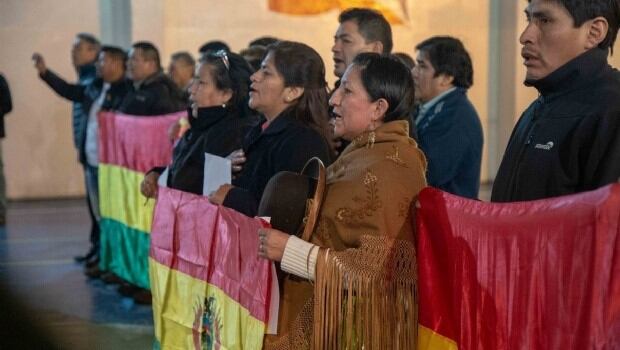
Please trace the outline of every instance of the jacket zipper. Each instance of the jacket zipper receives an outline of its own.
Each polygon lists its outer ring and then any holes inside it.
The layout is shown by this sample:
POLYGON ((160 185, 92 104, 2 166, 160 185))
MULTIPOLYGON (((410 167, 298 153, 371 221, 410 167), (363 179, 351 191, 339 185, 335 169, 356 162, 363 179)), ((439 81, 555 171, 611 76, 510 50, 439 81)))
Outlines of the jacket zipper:
POLYGON ((539 113, 545 102, 544 97, 540 94, 536 104, 537 104, 532 112, 532 118, 529 124, 526 129, 525 136, 526 134, 525 141, 519 150, 515 168, 510 176, 509 188, 510 190, 510 198, 514 198, 515 193, 517 193, 518 189, 516 185, 516 178, 519 172, 521 164, 520 164, 524 156, 528 146, 530 145, 533 139, 534 133, 534 129, 537 123, 538 119, 539 113))

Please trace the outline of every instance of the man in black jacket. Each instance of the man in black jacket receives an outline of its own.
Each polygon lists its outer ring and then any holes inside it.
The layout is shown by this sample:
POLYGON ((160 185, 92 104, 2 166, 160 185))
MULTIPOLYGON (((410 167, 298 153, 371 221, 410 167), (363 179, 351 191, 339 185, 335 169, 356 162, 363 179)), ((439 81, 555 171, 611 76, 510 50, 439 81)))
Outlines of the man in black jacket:
POLYGON ((96 265, 99 249, 99 224, 100 220, 98 194, 98 152, 97 148, 98 138, 97 113, 101 110, 116 110, 120 105, 131 88, 131 82, 125 78, 125 68, 126 54, 121 48, 110 46, 104 46, 99 55, 98 67, 99 77, 87 85, 73 84, 68 83, 47 68, 42 56, 38 54, 33 55, 35 66, 41 78, 59 95, 71 101, 81 103, 87 112, 86 118, 79 126, 77 143, 80 161, 83 165, 85 170, 86 186, 88 203, 94 215, 96 227, 91 231, 91 250, 88 257, 87 265, 92 266, 96 265))
POLYGON ((162 115, 175 112, 185 110, 187 106, 187 102, 184 98, 183 93, 169 77, 163 73, 160 61, 160 56, 156 47, 151 42, 138 42, 133 44, 129 54, 128 67, 128 72, 129 76, 133 82, 133 89, 125 98, 118 110, 129 115, 150 116, 162 115))
POLYGON ((610 67, 607 62, 608 52, 612 50, 617 35, 620 18, 620 0, 614 0, 530 0, 526 10, 528 25, 521 35, 522 53, 527 71, 525 84, 536 88, 541 95, 522 115, 512 134, 493 187, 492 201, 500 202, 532 200, 570 194, 594 189, 617 181, 620 176, 620 72, 610 67))
POLYGON ((0 74, 0 227, 6 224, 6 189, 3 165, 2 148, 2 141, 1 139, 5 137, 4 118, 5 115, 12 111, 12 100, 8 84, 2 74, 0 74))

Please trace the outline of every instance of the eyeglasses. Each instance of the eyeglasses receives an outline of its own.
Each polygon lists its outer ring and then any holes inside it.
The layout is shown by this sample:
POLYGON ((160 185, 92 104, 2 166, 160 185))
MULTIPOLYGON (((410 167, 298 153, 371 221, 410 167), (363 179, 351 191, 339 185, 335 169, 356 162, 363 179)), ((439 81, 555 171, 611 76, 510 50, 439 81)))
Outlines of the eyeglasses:
POLYGON ((226 51, 224 50, 220 50, 218 51, 213 53, 212 55, 221 59, 227 70, 230 70, 230 65, 228 56, 226 51))

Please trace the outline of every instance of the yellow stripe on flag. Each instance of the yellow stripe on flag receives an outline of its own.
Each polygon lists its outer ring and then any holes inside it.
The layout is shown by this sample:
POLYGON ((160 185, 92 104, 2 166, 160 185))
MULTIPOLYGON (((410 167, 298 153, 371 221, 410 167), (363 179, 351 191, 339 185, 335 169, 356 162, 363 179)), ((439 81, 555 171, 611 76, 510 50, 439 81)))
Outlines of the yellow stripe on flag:
POLYGON ((261 349, 266 325, 250 315, 249 311, 227 295, 220 289, 213 285, 163 265, 149 257, 151 289, 153 297, 153 311, 155 323, 155 335, 160 344, 162 349, 195 349, 196 342, 203 344, 210 341, 210 344, 219 343, 222 350, 247 349, 261 349))
POLYGON ((451 339, 441 335, 426 327, 419 324, 418 331, 418 350, 458 350, 458 346, 456 342, 451 339))
POLYGON ((99 164, 100 211, 102 217, 115 220, 129 227, 139 231, 149 233, 151 229, 155 201, 146 199, 140 192, 140 184, 144 177, 143 173, 130 170, 126 168, 114 165, 106 164, 99 164))

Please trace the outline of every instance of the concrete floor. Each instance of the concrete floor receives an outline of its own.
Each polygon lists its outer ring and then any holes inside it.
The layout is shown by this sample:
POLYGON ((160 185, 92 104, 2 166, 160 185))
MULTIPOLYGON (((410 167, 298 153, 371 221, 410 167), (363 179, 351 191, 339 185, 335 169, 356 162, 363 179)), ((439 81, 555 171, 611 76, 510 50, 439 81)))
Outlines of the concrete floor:
POLYGON ((151 349, 154 337, 151 307, 134 304, 132 299, 122 297, 116 292, 117 285, 107 285, 99 280, 90 280, 83 273, 83 267, 73 261, 73 256, 84 253, 88 248, 88 236, 89 220, 84 199, 76 200, 66 200, 19 202, 10 203, 6 227, 0 226, 0 287, 15 296, 29 309, 28 316, 50 333, 58 349, 137 349, 151 349))

